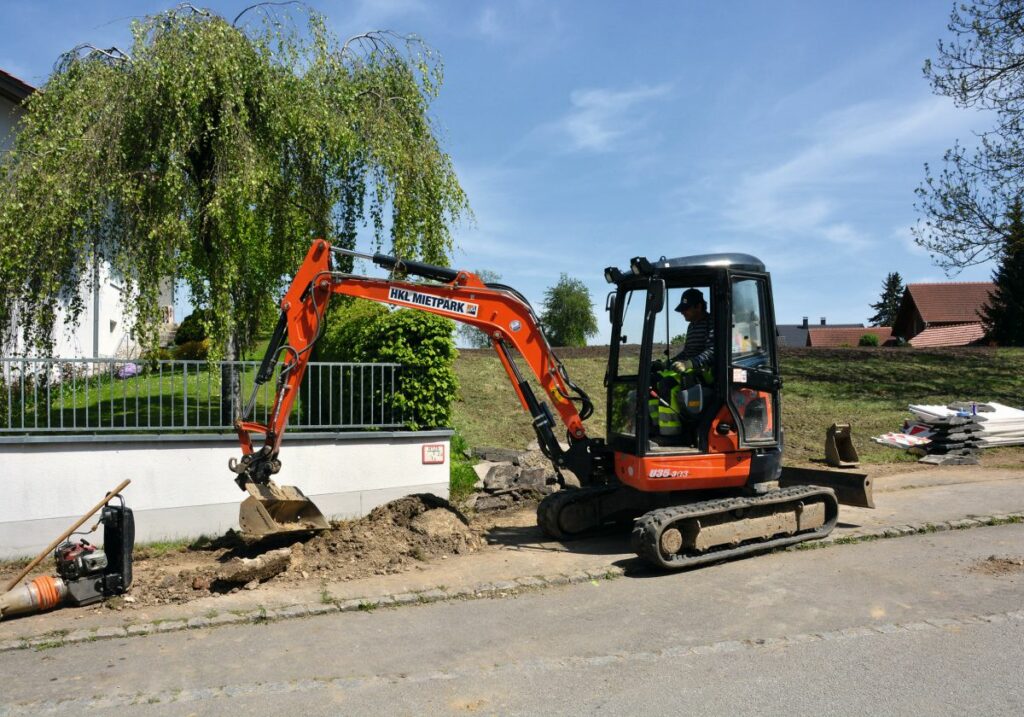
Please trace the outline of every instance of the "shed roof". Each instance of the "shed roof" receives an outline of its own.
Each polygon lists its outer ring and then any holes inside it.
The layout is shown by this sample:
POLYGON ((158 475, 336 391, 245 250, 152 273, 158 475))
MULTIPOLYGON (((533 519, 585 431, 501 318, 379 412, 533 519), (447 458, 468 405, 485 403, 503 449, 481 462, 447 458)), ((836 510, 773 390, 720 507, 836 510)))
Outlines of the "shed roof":
POLYGON ((962 324, 933 327, 928 328, 915 336, 908 342, 911 346, 918 347, 965 346, 981 341, 985 335, 983 324, 975 322, 962 324))
POLYGON ((817 347, 827 347, 858 346, 861 337, 868 333, 878 337, 880 345, 884 344, 892 338, 892 329, 888 327, 861 327, 849 328, 827 327, 810 327, 808 331, 808 346, 817 347))
POLYGON ((948 282, 944 283, 928 283, 908 284, 907 289, 923 321, 928 324, 971 323, 981 321, 979 311, 988 303, 990 293, 994 290, 993 282, 948 282))

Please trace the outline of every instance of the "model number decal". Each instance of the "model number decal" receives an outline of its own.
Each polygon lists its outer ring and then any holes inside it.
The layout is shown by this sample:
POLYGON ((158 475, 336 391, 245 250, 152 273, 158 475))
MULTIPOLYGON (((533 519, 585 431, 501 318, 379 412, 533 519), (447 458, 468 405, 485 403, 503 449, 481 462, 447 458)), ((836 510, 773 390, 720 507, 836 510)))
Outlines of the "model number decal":
POLYGON ((689 470, 675 470, 667 468, 660 468, 656 469, 651 469, 649 473, 649 478, 684 478, 689 476, 689 470))
POLYGON ((478 306, 472 303, 421 293, 406 289, 390 287, 388 300, 393 302, 438 309, 448 312, 467 316, 476 317, 478 313, 478 306))

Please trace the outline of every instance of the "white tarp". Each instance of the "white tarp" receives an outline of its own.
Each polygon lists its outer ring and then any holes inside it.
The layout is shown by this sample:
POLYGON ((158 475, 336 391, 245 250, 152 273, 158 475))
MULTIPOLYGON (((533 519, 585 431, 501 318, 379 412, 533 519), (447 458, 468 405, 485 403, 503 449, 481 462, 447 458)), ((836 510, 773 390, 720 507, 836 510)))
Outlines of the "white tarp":
POLYGON ((874 442, 884 445, 901 448, 907 448, 915 446, 926 445, 931 442, 929 438, 898 432, 891 432, 877 436, 871 437, 874 442))

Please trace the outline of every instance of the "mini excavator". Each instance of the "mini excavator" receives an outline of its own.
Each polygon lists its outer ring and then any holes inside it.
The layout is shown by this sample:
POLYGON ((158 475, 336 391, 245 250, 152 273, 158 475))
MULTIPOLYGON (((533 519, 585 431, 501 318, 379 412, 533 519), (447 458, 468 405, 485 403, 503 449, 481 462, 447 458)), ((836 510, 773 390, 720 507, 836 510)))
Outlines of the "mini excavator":
POLYGON ((327 528, 325 517, 298 488, 274 484, 283 433, 331 297, 337 294, 438 314, 476 327, 487 335, 524 409, 530 414, 540 447, 565 487, 540 501, 536 518, 544 533, 559 541, 585 535, 607 524, 633 521, 632 547, 643 560, 665 569, 681 569, 825 537, 837 523, 839 503, 873 508, 871 484, 866 475, 782 467, 781 387, 770 276, 761 261, 747 254, 725 253, 666 259, 632 258, 628 269, 606 268, 605 278, 613 288, 605 302, 612 326, 605 383, 608 409, 605 438, 588 435, 584 422, 593 412, 593 401, 570 377, 546 339, 539 320, 525 297, 510 286, 483 281, 473 273, 379 254, 362 254, 316 239, 281 302, 281 315, 256 378, 253 394, 236 425, 243 455, 229 464, 239 486, 250 493, 240 510, 241 531, 255 536, 327 528), (713 323, 713 364, 696 378, 666 387, 666 372, 658 369, 670 355, 669 313, 676 296, 693 287, 704 293, 713 323), (266 424, 249 421, 259 386, 272 378, 279 362, 276 396, 266 424), (336 271, 334 257, 358 257, 390 271, 389 278, 375 278, 336 271), (524 362, 545 396, 538 396, 519 365, 524 362), (640 342, 629 343, 626 332, 639 332, 640 342), (559 439, 558 421, 565 427, 565 441, 559 439), (253 444, 256 435, 264 436, 260 448, 253 444))

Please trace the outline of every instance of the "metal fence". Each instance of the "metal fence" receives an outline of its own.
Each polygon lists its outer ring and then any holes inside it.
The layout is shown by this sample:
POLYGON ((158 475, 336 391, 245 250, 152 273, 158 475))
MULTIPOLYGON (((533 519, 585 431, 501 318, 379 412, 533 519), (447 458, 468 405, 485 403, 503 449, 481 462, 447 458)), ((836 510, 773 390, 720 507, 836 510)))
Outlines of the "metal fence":
MULTIPOLYGON (((0 434, 225 431, 233 429, 234 405, 224 386, 240 383, 242 404, 248 401, 259 365, 258 361, 216 362, 175 360, 131 361, 112 359, 46 359, 0 358, 0 434)), ((292 429, 330 430, 404 427, 402 412, 394 406, 400 364, 321 363, 310 362, 288 421, 292 429)), ((274 400, 276 381, 270 381, 260 387, 250 420, 266 422, 274 400)))

